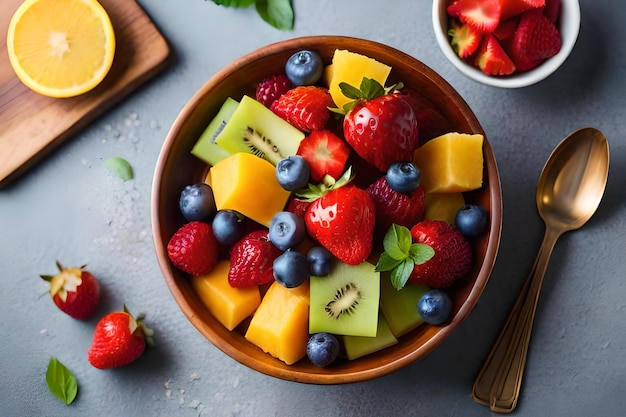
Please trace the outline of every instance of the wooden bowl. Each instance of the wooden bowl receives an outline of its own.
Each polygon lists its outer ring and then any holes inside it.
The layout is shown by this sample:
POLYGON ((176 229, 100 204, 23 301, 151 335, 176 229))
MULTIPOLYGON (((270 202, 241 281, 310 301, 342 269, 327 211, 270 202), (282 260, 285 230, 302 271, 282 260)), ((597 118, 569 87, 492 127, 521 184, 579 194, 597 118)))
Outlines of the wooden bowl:
POLYGON ((470 273, 449 291, 453 302, 451 319, 443 326, 424 325, 399 339, 399 343, 377 353, 352 361, 342 360, 328 368, 314 367, 306 358, 293 365, 289 366, 265 353, 244 338, 245 325, 229 332, 204 307, 189 283, 188 276, 172 266, 167 255, 167 242, 184 221, 178 209, 179 192, 188 184, 203 181, 208 166, 189 153, 192 147, 227 97, 239 98, 244 94, 254 95, 255 86, 262 78, 281 72, 288 57, 302 49, 314 49, 328 63, 336 49, 345 49, 374 58, 392 67, 389 84, 400 80, 408 87, 418 91, 444 116, 448 131, 485 134, 482 127, 462 97, 441 77, 421 62, 393 48, 367 40, 334 36, 314 36, 288 40, 266 46, 235 61, 209 79, 183 108, 166 137, 155 171, 152 190, 151 217, 156 254, 165 281, 177 303, 190 322, 215 346, 242 364, 265 374, 291 381, 320 384, 335 384, 361 381, 379 377, 399 369, 425 356, 447 338, 468 315, 478 300, 490 276, 499 246, 501 227, 501 187, 495 159, 486 136, 484 144, 484 184, 481 189, 465 194, 466 201, 481 204, 490 211, 490 229, 481 237, 471 242, 476 262, 470 273))

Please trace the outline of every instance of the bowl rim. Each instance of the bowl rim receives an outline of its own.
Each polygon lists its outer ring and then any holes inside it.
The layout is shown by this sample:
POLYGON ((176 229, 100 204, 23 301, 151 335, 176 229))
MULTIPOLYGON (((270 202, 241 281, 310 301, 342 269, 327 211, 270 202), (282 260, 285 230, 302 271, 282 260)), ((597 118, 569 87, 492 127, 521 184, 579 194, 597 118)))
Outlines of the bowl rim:
POLYGON ((289 381, 316 384, 337 384, 359 382, 383 376, 400 369, 431 352, 449 336, 467 317, 476 304, 490 277, 496 258, 500 242, 502 223, 502 200, 501 185, 496 160, 486 135, 474 114, 466 102, 454 88, 436 72, 415 58, 390 46, 364 39, 344 36, 321 35, 293 38, 266 45, 235 60, 214 74, 198 89, 180 111, 167 134, 157 161, 153 178, 150 207, 153 242, 159 266, 165 282, 182 312, 195 328, 218 349, 238 362, 250 368, 267 375, 289 381), (477 274, 475 282, 458 312, 446 325, 439 328, 434 336, 416 349, 398 359, 386 362, 365 370, 324 374, 320 373, 303 372, 289 366, 278 367, 246 355, 230 344, 221 339, 215 331, 198 317, 175 280, 173 268, 168 259, 166 246, 170 236, 163 236, 159 214, 164 186, 161 175, 167 162, 176 139, 183 129, 187 118, 200 106, 204 96, 233 71, 247 65, 259 58, 279 53, 287 49, 301 48, 326 42, 332 40, 348 45, 358 45, 356 49, 366 46, 392 52, 420 68, 430 80, 436 79, 444 93, 455 97, 462 114, 469 118, 469 123, 476 132, 481 132, 485 138, 483 149, 484 158, 491 161, 490 165, 485 164, 485 173, 491 186, 489 190, 489 199, 491 206, 490 230, 485 252, 485 258, 477 274))
POLYGON ((445 8, 447 0, 434 0, 432 4, 432 23, 437 43, 445 57, 463 74, 473 80, 491 86, 503 88, 520 88, 530 86, 544 80, 557 70, 568 58, 576 43, 580 31, 581 19, 580 5, 578 0, 562 0, 562 4, 568 7, 561 7, 561 17, 560 30, 562 38, 562 46, 558 53, 534 69, 526 72, 501 77, 489 76, 461 59, 452 48, 446 30, 448 17, 445 8))

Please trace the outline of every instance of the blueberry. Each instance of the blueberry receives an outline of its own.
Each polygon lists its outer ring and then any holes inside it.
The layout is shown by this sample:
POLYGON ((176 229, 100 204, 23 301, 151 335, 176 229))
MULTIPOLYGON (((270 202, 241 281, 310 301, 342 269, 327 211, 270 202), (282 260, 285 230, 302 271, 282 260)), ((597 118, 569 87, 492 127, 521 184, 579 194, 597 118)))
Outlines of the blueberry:
POLYGON ((307 254, 307 259, 309 263, 311 275, 317 276, 321 277, 326 276, 330 273, 334 259, 334 256, 325 248, 321 246, 315 246, 310 249, 307 254))
POLYGON ((439 289, 432 289, 425 293, 419 300, 417 304, 418 313, 426 323, 437 325, 446 321, 451 313, 452 303, 450 298, 447 293, 439 289))
POLYGON ((276 258, 273 263, 273 274, 276 281, 287 288, 295 288, 301 285, 309 279, 310 275, 308 262, 305 255, 295 250, 288 250, 276 258))
POLYGON ((306 227, 303 218, 289 211, 283 211, 275 214, 273 218, 271 219, 269 227, 269 240, 279 249, 284 251, 294 247, 303 241, 306 235, 306 227))
POLYGON ((487 228, 489 217, 487 210, 482 206, 474 204, 465 204, 460 208, 455 217, 455 224, 459 231, 466 237, 476 237, 483 233, 487 228))
POLYGON ((309 181, 310 173, 310 166, 304 158, 298 155, 293 155, 279 161, 276 167, 276 177, 280 185, 287 191, 296 191, 306 186, 309 181))
POLYGON ((296 86, 305 85, 312 85, 318 82, 322 77, 324 68, 324 64, 321 58, 315 51, 303 50, 293 54, 287 61, 285 65, 285 73, 292 84, 296 86))
POLYGON ((186 186, 181 193, 179 201, 179 209, 184 218, 188 221, 210 221, 217 211, 214 198, 213 192, 211 187, 205 183, 197 183, 195 184, 186 186))
POLYGON ((324 332, 312 334, 307 343, 306 350, 307 356, 314 365, 320 367, 324 367, 329 365, 335 361, 339 354, 340 346, 338 339, 334 335, 324 332))
POLYGON ((413 162, 395 162, 388 169, 386 175, 387 182, 393 190, 399 193, 409 193, 414 190, 419 186, 421 179, 421 172, 413 162))
POLYGON ((226 245, 231 245, 233 244, 243 237, 246 231, 246 227, 243 216, 239 213, 233 210, 219 210, 216 214, 213 220, 212 225, 213 232, 219 243, 226 245))

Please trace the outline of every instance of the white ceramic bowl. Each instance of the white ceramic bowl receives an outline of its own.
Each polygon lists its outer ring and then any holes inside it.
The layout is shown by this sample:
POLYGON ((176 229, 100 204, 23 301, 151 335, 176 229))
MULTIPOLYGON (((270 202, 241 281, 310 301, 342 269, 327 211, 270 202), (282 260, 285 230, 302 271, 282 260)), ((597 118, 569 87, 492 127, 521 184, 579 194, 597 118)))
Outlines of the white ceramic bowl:
POLYGON ((448 16, 445 8, 453 0, 433 0, 432 13, 432 20, 436 39, 443 53, 454 66, 465 75, 474 80, 487 85, 504 88, 518 88, 532 85, 544 79, 557 70, 570 54, 576 42, 580 27, 580 6, 578 0, 562 0, 559 29, 562 39, 562 45, 559 52, 534 69, 522 73, 505 76, 490 76, 458 57, 450 44, 448 34, 448 16))

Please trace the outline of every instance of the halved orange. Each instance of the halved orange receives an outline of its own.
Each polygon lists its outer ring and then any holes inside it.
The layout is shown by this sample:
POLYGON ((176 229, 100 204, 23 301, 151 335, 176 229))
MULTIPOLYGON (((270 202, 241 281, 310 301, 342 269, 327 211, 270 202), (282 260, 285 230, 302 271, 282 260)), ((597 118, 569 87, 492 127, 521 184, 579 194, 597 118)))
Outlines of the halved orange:
POLYGON ((93 89, 105 78, 112 65, 115 49, 115 35, 109 16, 97 0, 27 0, 17 9, 10 22, 7 37, 7 47, 11 65, 19 79, 28 87, 34 91, 50 97, 73 97, 93 89))

